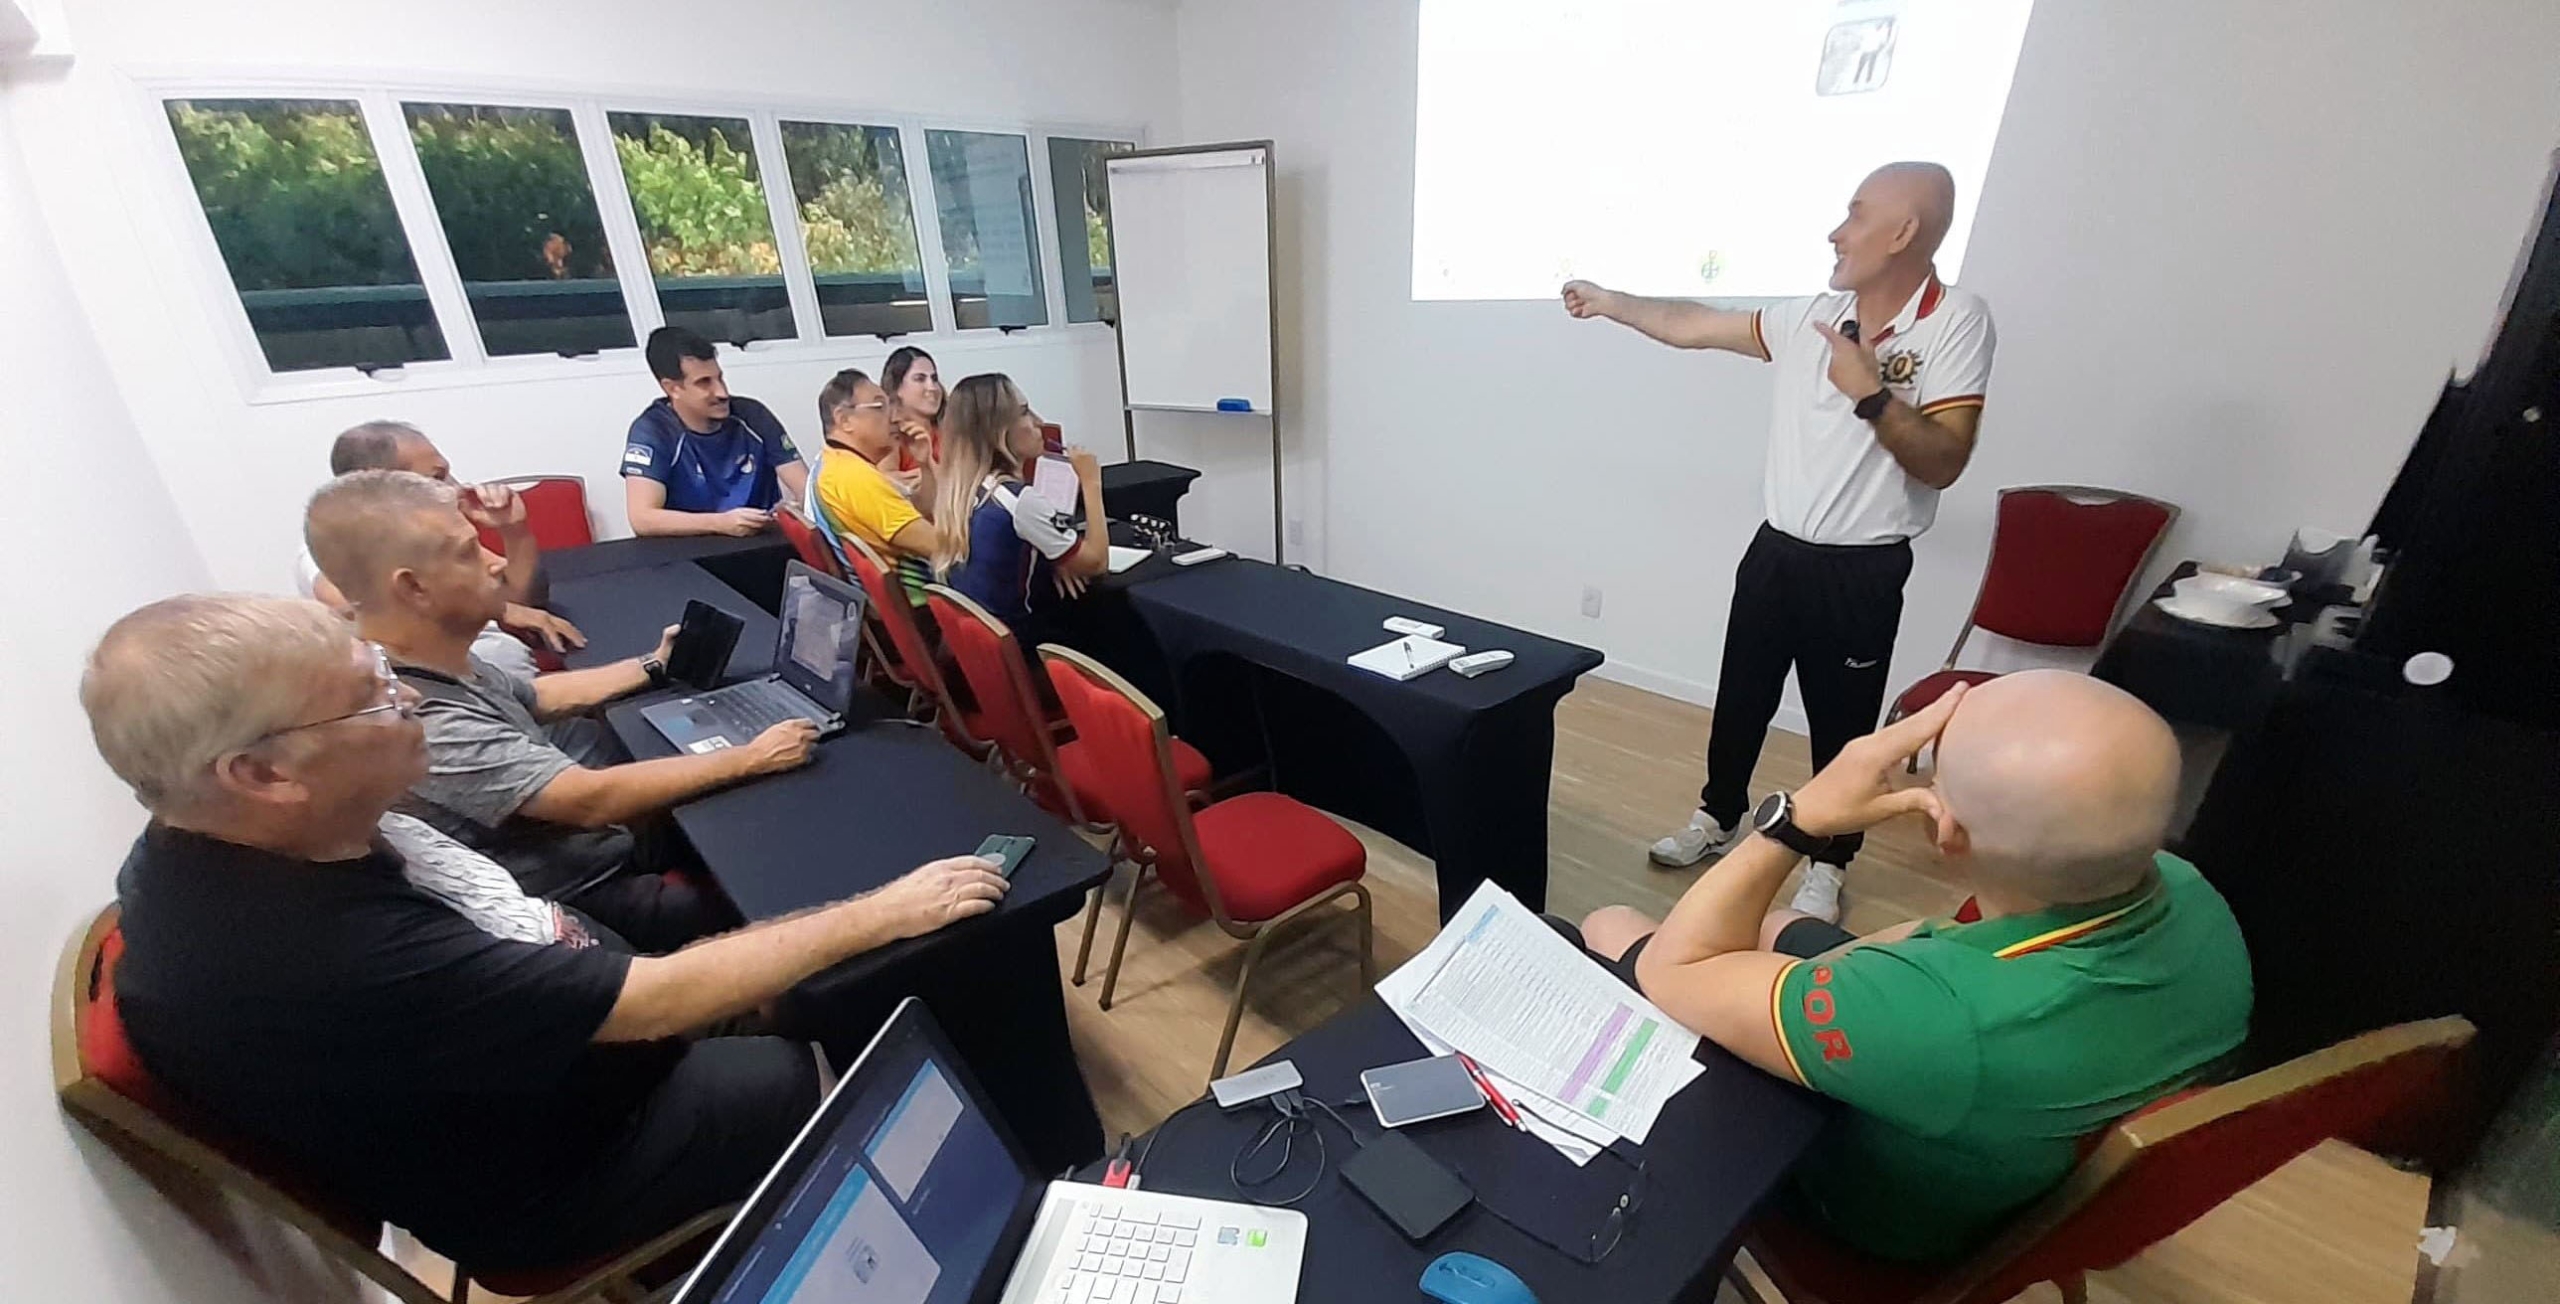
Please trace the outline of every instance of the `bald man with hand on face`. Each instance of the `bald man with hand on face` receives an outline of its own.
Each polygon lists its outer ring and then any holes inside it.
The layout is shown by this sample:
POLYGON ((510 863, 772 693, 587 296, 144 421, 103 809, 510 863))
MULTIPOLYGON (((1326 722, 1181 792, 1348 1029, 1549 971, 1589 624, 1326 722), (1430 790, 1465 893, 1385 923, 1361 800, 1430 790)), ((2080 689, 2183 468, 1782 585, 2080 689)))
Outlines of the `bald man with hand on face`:
MULTIPOLYGON (((1952 176, 1936 163, 1894 163, 1867 176, 1829 239, 1836 253, 1828 294, 1783 300, 1757 310, 1726 309, 1681 299, 1642 298, 1578 281, 1563 286, 1564 305, 1575 318, 1606 317, 1677 348, 1725 350, 1776 364, 1775 389, 1763 492, 1766 518, 1737 567, 1699 806, 1686 826, 1653 844, 1650 859, 1666 868, 1683 868, 1729 850, 1742 838, 1749 783, 1792 666, 1801 688, 1816 770, 1875 725, 1883 703, 1915 538, 1932 525, 1939 493, 1954 483, 1970 460, 1996 343, 1990 312, 1982 297, 1940 282, 1933 257, 1953 225, 1956 197, 1952 176)), ((1812 859, 1794 902, 1798 910, 1836 922, 1843 875, 1860 842, 1851 836, 1812 859)))
POLYGON ((1793 1173, 1788 1212, 1873 1255, 1902 1261, 1946 1262, 1973 1250, 2071 1170, 2080 1138, 2188 1083, 2243 1040, 2253 997, 2249 956, 2222 896, 2189 863, 2159 850, 2178 791, 2179 749, 2165 722, 2129 694, 2087 676, 2051 670, 2016 673, 1945 697, 1921 712, 1851 743, 1802 789, 1765 800, 1749 832, 1659 922, 1619 906, 1584 920, 1577 940, 1676 1020, 1755 1065, 1850 1105, 1793 1173), (1860 938, 1802 913, 1769 910, 1782 881, 1807 848, 1908 814, 1925 818, 1945 864, 1980 907, 1979 921, 1916 920, 1860 938), (1936 767, 1929 786, 1901 787, 1896 776, 1934 742, 1936 767))

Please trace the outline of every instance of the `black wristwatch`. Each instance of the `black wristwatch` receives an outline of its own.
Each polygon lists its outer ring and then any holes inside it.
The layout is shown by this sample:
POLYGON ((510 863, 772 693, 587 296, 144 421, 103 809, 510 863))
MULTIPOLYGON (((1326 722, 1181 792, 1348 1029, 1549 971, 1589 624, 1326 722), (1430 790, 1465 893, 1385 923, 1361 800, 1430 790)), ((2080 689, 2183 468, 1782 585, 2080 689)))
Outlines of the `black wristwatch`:
POLYGON ((1753 827, 1760 834, 1801 855, 1810 857, 1819 855, 1829 848, 1833 839, 1808 833, 1793 822, 1794 805, 1790 792, 1781 791, 1772 793, 1761 802, 1753 814, 1753 827))
POLYGON ((1856 402, 1853 409, 1855 415, 1861 420, 1872 423, 1883 415, 1892 398, 1890 387, 1880 387, 1877 392, 1856 402))
POLYGON ((641 658, 640 666, 652 687, 663 687, 669 682, 665 663, 653 656, 641 658))

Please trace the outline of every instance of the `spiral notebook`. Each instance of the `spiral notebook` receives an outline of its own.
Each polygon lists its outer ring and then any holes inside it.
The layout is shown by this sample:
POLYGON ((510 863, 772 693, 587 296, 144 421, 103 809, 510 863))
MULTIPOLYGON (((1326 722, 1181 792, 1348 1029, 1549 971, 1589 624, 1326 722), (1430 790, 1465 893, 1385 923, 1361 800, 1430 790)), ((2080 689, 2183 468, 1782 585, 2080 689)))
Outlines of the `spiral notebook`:
POLYGON ((1398 681, 1406 681, 1438 668, 1467 650, 1462 646, 1415 635, 1409 635, 1352 655, 1347 659, 1352 666, 1398 681))

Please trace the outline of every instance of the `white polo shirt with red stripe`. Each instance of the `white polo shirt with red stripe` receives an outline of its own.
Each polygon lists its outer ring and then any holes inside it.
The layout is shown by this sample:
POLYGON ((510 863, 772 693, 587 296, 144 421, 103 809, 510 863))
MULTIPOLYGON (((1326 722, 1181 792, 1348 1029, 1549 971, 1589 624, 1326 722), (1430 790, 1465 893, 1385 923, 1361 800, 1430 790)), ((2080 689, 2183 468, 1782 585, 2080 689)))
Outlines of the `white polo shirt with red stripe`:
MULTIPOLYGON (((1939 493, 1904 470, 1829 377, 1829 344, 1815 328, 1817 322, 1838 327, 1856 316, 1855 293, 1835 293, 1780 301, 1754 313, 1753 326, 1763 353, 1778 368, 1763 502, 1769 524, 1796 539, 1821 544, 1879 544, 1914 538, 1932 526, 1939 493)), ((1980 296, 1930 277, 1887 327, 1872 336, 1885 383, 1895 395, 1927 415, 1984 404, 1997 340, 1989 307, 1980 296)))

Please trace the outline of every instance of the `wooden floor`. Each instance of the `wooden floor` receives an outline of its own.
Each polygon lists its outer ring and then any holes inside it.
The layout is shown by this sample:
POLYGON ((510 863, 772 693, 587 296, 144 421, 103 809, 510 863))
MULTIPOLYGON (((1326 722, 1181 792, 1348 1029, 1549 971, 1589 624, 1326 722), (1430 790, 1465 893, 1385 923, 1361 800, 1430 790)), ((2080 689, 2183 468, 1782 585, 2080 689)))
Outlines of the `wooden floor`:
MULTIPOLYGON (((2317 1149, 2122 1268, 2089 1279, 2095 1304, 2408 1304, 2428 1183, 2349 1146, 2333 1143, 2317 1149)), ((1665 872, 1650 867, 1643 849, 1694 809, 1708 711, 1611 682, 1588 679, 1560 705, 1550 814, 1551 910, 1572 918, 1605 904, 1629 904, 1659 916, 1700 871, 1665 872)), ((1101 973, 1126 880, 1120 880, 1103 915, 1088 983, 1067 989, 1069 1019, 1087 1079, 1110 1132, 1141 1131, 1202 1092, 1243 949, 1207 923, 1188 920, 1159 892, 1138 911, 1113 1010, 1098 1009, 1101 973)), ((1234 1064, 1247 1064, 1324 1021, 1358 995, 1354 928, 1345 920, 1311 923, 1276 941, 1262 962, 1236 1044, 1234 1064)), ((1848 880, 1845 924, 1858 932, 1953 909, 1963 895, 1942 878, 1916 822, 1872 833, 1848 880)), ((1410 956, 1436 932, 1436 890, 1430 863, 1390 840, 1355 827, 1369 851, 1381 974, 1410 956)), ((1809 775, 1805 741, 1774 732, 1753 783, 1753 794, 1799 785, 1809 775)), ((1081 918, 1057 931, 1061 965, 1073 971, 1081 918)), ((444 1265, 413 1247, 401 1256, 439 1283, 444 1265)), ((2053 1304, 2059 1293, 2041 1286, 2020 1299, 2053 1304)))

